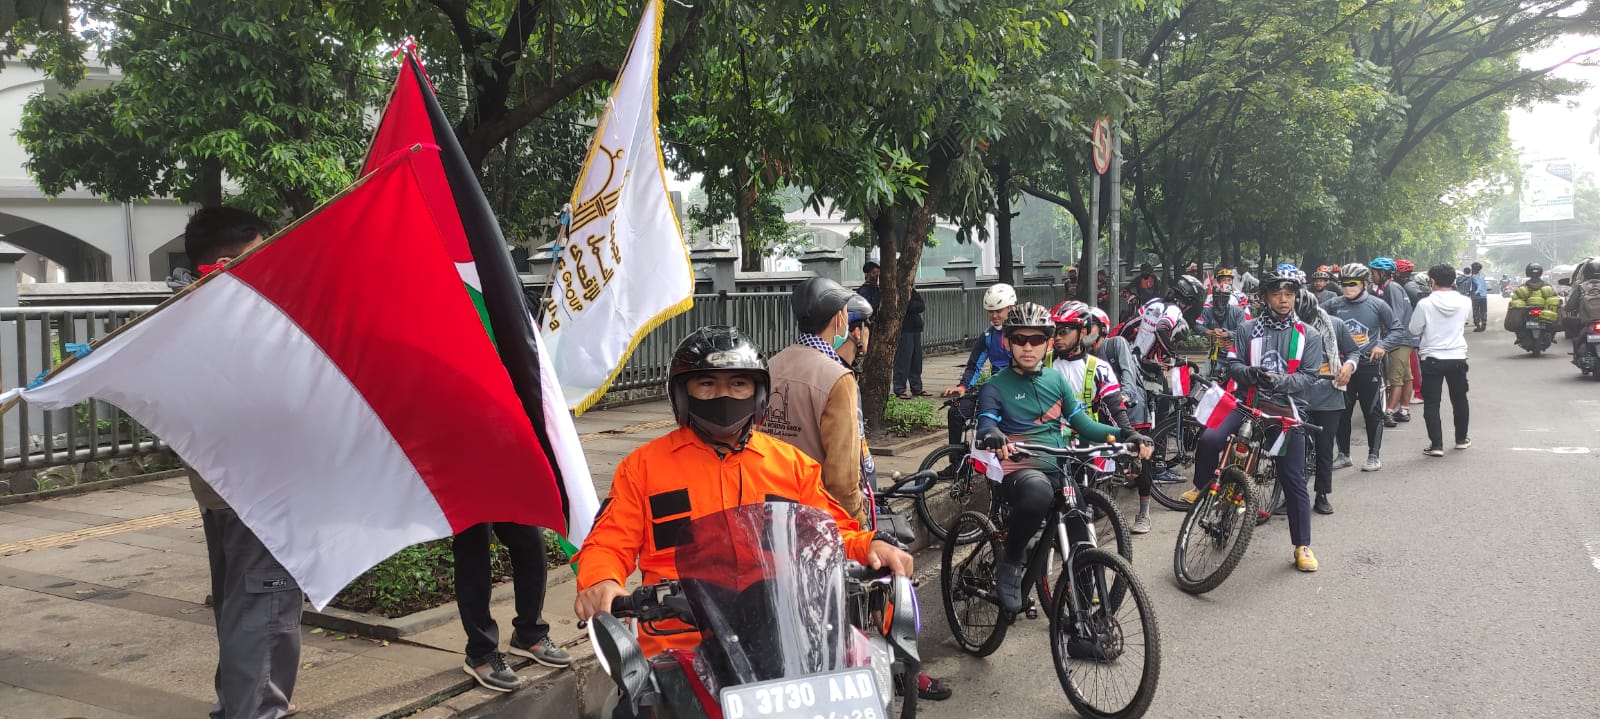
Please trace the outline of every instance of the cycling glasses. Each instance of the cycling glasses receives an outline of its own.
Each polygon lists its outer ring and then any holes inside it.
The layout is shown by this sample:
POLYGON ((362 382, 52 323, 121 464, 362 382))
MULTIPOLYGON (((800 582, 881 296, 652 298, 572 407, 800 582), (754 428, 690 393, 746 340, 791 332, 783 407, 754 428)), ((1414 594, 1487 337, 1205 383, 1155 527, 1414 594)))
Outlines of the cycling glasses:
POLYGON ((1364 284, 1364 281, 1360 280, 1348 280, 1344 281, 1341 281, 1340 285, 1347 287, 1355 287, 1364 284))
POLYGON ((1045 335, 1025 334, 1015 334, 1007 336, 1007 339, 1010 344, 1020 346, 1040 346, 1044 345, 1050 341, 1049 337, 1045 335))

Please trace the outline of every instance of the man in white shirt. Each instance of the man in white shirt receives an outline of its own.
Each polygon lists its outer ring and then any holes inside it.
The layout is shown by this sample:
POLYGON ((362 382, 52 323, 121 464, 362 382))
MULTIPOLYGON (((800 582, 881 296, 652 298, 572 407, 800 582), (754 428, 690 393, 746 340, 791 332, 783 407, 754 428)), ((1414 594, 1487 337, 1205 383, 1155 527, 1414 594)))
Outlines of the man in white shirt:
POLYGON ((1423 454, 1432 457, 1443 457, 1443 448, 1440 409, 1442 384, 1448 384, 1454 418, 1455 448, 1463 451, 1471 446, 1468 430, 1469 417, 1467 344, 1464 335, 1464 327, 1472 311, 1472 301, 1454 289, 1456 271, 1452 266, 1440 264, 1428 269, 1433 292, 1418 302, 1410 320, 1408 330, 1418 341, 1424 403, 1424 413, 1429 443, 1423 454))

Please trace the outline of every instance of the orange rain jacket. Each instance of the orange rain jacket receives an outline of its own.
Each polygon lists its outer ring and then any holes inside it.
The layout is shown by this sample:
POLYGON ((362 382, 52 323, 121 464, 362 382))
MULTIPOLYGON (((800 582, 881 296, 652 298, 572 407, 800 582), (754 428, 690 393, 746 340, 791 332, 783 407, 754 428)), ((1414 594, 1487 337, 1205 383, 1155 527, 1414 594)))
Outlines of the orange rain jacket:
MULTIPOLYGON (((732 507, 778 499, 790 500, 827 511, 839 525, 847 557, 865 564, 874 533, 865 530, 823 489, 819 464, 792 445, 759 432, 753 433, 745 449, 722 458, 690 429, 680 427, 630 453, 617 468, 609 494, 602 506, 596 523, 576 558, 579 591, 609 579, 624 585, 637 566, 646 585, 677 577, 674 561, 678 532, 692 520, 732 507)), ((697 632, 657 637, 641 633, 639 639, 647 658, 670 648, 692 648, 701 642, 697 632)), ((680 626, 675 623, 662 623, 663 628, 680 626)))

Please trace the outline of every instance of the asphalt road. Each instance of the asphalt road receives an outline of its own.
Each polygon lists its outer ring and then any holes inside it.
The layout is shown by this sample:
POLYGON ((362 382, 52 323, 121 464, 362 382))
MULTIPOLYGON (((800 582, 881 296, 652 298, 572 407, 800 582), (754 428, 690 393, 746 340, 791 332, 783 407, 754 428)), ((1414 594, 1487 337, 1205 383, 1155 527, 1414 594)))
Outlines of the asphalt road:
MULTIPOLYGON (((1600 382, 1581 379, 1560 343, 1536 360, 1515 347, 1498 323, 1504 300, 1493 299, 1489 332, 1469 335, 1473 448, 1429 459, 1420 403, 1413 422, 1386 431, 1381 472, 1336 471, 1332 516, 1313 515, 1313 544, 1322 570, 1306 575, 1293 570, 1286 522, 1280 519, 1258 528, 1242 564, 1222 587, 1200 598, 1179 592, 1172 580, 1172 553, 1180 514, 1154 507, 1155 532, 1135 539, 1135 566, 1153 596, 1161 631, 1162 673, 1149 717, 1600 717, 1600 445, 1600 382)), ((949 702, 923 702, 922 717, 1074 717, 1052 669, 1044 619, 1018 621, 997 653, 981 660, 962 654, 951 641, 936 580, 921 587, 924 627, 922 651, 929 674, 950 680, 957 692, 949 702)), ((1444 432, 1451 439, 1447 405, 1444 432)))

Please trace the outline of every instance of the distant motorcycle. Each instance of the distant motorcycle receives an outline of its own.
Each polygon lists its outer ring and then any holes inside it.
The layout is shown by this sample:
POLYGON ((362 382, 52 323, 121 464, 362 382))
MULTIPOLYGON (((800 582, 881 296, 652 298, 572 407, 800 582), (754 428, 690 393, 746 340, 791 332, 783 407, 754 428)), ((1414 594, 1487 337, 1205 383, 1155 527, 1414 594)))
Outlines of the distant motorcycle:
POLYGON ((1574 362, 1579 368, 1583 376, 1600 378, 1600 321, 1583 324, 1582 329, 1582 341, 1578 343, 1574 356, 1574 362))

